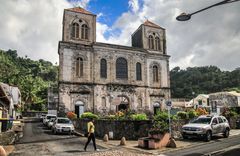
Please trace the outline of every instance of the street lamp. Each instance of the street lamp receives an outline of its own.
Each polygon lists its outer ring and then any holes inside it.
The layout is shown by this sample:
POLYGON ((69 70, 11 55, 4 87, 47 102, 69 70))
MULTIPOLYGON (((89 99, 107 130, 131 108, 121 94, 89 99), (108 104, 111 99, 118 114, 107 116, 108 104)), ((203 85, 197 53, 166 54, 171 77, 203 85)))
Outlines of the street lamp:
POLYGON ((186 21, 192 18, 191 17, 191 16, 198 13, 211 8, 217 6, 221 5, 235 2, 240 1, 240 0, 225 0, 220 2, 207 7, 199 10, 190 14, 185 13, 181 13, 180 15, 176 17, 176 20, 181 21, 186 21))
POLYGON ((193 108, 194 106, 194 100, 195 96, 194 98, 195 92, 194 91, 192 92, 193 98, 193 108))

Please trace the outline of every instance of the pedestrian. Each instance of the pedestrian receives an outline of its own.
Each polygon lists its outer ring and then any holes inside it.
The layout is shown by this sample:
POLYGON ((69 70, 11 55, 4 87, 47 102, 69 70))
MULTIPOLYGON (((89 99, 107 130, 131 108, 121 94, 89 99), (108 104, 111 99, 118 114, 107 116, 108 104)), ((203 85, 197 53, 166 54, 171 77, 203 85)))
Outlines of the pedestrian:
POLYGON ((98 151, 97 147, 96 149, 95 134, 94 135, 95 128, 94 123, 94 119, 91 119, 87 124, 87 128, 88 132, 87 135, 88 139, 85 145, 84 150, 85 152, 87 148, 87 147, 91 140, 92 140, 95 152, 96 151, 98 151))

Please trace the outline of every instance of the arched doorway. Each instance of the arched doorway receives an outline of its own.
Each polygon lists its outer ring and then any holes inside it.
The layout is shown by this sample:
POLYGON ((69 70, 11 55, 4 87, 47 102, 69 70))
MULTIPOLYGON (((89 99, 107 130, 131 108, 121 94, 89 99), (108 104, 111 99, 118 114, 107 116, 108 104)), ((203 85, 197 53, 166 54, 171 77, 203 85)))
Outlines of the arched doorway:
POLYGON ((76 114, 78 118, 84 113, 84 103, 81 101, 77 101, 75 104, 75 114, 76 114))
POLYGON ((155 102, 153 105, 154 115, 155 115, 159 112, 161 111, 160 103, 159 102, 155 102))
POLYGON ((123 95, 119 95, 118 97, 120 98, 120 102, 118 106, 117 104, 117 111, 124 111, 128 109, 129 109, 129 100, 127 96, 123 95))

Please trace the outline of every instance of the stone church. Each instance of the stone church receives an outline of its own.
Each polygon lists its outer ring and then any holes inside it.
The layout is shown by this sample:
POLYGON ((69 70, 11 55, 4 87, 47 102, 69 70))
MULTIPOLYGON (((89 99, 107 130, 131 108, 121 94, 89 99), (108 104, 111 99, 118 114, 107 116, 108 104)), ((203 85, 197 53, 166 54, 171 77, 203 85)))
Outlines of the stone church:
POLYGON ((104 114, 115 113, 116 111, 129 109, 137 112, 156 113, 157 110, 165 109, 165 101, 170 98, 169 56, 166 50, 166 38, 165 29, 147 20, 137 28, 137 29, 132 35, 132 47, 105 43, 96 42, 96 15, 80 7, 74 7, 76 8, 64 9, 63 22, 62 41, 59 42, 58 50, 59 58, 59 111, 65 113, 69 111, 73 111, 79 116, 84 112, 89 111, 104 114))

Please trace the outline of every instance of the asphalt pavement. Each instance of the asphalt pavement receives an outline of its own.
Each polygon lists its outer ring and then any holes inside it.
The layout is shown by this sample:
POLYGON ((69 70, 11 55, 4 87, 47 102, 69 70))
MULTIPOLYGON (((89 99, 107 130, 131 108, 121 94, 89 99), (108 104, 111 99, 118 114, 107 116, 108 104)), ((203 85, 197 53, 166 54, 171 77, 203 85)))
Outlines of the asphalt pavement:
MULTIPOLYGON (((75 135, 61 134, 55 135, 51 133, 51 131, 40 122, 27 122, 29 123, 25 123, 24 134, 23 138, 18 142, 16 143, 14 152, 9 155, 14 156, 27 156, 54 155, 62 156, 83 155, 89 155, 90 153, 94 153, 94 149, 92 143, 89 144, 86 153, 83 149, 87 138, 76 136, 75 135)), ((100 146, 96 147, 102 151, 107 150, 100 146)))
POLYGON ((171 151, 163 153, 164 155, 171 156, 201 156, 205 155, 212 156, 212 155, 219 156, 237 156, 240 155, 240 150, 237 148, 236 148, 229 150, 231 147, 240 145, 240 135, 236 135, 228 138, 214 138, 212 141, 197 145, 182 149, 171 151), (236 154, 237 152, 237 155, 236 154))

